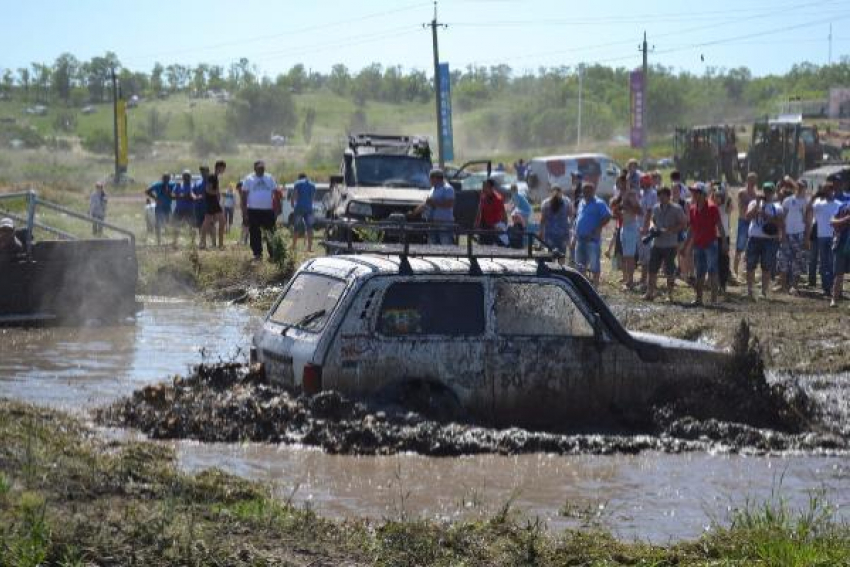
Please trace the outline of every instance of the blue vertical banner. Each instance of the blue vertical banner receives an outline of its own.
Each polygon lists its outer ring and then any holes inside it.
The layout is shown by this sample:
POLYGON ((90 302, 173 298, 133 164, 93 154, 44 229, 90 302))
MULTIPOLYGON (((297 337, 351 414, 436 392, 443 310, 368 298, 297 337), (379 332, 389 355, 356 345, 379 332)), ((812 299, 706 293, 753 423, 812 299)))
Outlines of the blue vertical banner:
POLYGON ((439 63, 439 87, 441 99, 440 111, 442 120, 442 130, 439 134, 441 147, 443 151, 443 160, 450 161, 454 159, 453 150, 453 136, 452 119, 451 100, 449 63, 439 63))

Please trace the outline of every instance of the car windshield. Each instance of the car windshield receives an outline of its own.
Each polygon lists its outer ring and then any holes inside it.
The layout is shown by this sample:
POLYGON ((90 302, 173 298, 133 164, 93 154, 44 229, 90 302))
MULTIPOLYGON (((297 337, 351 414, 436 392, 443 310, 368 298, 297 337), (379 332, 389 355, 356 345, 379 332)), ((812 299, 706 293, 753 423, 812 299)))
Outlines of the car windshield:
MULTIPOLYGON (((468 177, 464 178, 461 185, 462 189, 481 189, 483 182, 487 179, 487 175, 486 171, 477 171, 475 172, 471 172, 468 177)), ((504 172, 497 172, 495 171, 491 173, 490 177, 494 179, 499 186, 509 185, 517 182, 516 176, 512 174, 504 172)))
POLYGON ((356 164, 357 180, 359 186, 413 187, 425 189, 430 188, 429 175, 431 164, 426 160, 419 158, 407 156, 367 155, 357 157, 356 164))
POLYGON ((345 281, 313 273, 301 273, 296 276, 286 293, 271 315, 270 320, 275 323, 291 327, 295 327, 311 331, 319 331, 323 329, 346 287, 345 281))

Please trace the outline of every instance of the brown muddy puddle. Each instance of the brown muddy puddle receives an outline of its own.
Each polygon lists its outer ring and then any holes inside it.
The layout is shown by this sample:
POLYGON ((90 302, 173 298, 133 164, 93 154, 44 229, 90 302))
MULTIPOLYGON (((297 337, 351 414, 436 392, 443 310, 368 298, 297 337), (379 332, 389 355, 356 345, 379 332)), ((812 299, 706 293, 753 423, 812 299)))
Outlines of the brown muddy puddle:
POLYGON ((779 493, 792 507, 805 507, 813 490, 822 490, 845 519, 850 512, 850 461, 845 457, 786 456, 778 457, 752 457, 695 453, 677 455, 649 452, 634 455, 590 456, 559 456, 540 454, 511 456, 489 455, 449 458, 433 458, 414 455, 367 457, 328 455, 319 450, 257 444, 234 445, 174 442, 184 468, 191 471, 216 466, 234 474, 273 483, 277 495, 332 517, 366 517, 377 519, 407 517, 446 520, 492 516, 508 501, 523 518, 541 518, 551 530, 592 525, 608 528, 620 539, 647 539, 658 543, 697 537, 715 522, 727 525, 733 509, 749 500, 762 502, 779 493))
MULTIPOLYGON (((540 517, 552 529, 591 524, 605 526, 624 539, 649 539, 660 542, 697 536, 714 521, 726 522, 733 506, 743 505, 747 499, 762 501, 776 491, 794 507, 804 507, 812 490, 823 490, 845 519, 850 508, 850 460, 845 456, 796 455, 756 456, 705 453, 559 456, 540 454, 511 456, 493 455, 445 458, 403 454, 387 457, 329 455, 319 450, 280 445, 174 442, 183 466, 190 471, 216 466, 242 476, 271 482, 279 495, 334 517, 396 518, 400 516, 445 519, 491 514, 511 499, 515 510, 530 518, 540 517)), ((0 329, 0 396, 82 413, 177 373, 185 373, 190 365, 206 361, 229 360, 238 355, 238 346, 245 348, 260 318, 244 307, 216 304, 198 304, 149 298, 136 321, 122 326, 48 329, 0 329)), ((822 390, 827 398, 833 388, 822 390)), ((846 406, 846 399, 832 402, 846 406)))

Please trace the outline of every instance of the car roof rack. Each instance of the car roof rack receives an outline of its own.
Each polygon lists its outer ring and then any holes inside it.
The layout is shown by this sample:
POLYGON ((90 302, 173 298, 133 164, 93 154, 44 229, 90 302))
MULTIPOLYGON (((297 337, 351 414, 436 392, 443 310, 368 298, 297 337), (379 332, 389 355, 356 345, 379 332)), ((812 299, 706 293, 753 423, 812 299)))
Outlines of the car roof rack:
POLYGON ((399 272, 405 274, 413 274, 408 258, 415 257, 434 257, 466 259, 470 262, 470 274, 481 275, 478 259, 499 259, 532 260, 537 262, 539 275, 549 274, 547 263, 563 257, 561 253, 550 248, 535 233, 524 232, 525 245, 521 249, 480 243, 481 237, 505 235, 504 231, 479 229, 465 229, 456 224, 442 223, 374 222, 339 220, 328 222, 325 227, 326 237, 320 244, 331 254, 370 254, 400 257, 399 272), (438 232, 452 232, 459 244, 437 245, 418 243, 422 236, 438 232), (330 240, 332 230, 338 237, 343 236, 344 240, 330 240), (393 242, 384 242, 381 238, 387 238, 393 242), (462 242, 460 237, 467 237, 462 242))

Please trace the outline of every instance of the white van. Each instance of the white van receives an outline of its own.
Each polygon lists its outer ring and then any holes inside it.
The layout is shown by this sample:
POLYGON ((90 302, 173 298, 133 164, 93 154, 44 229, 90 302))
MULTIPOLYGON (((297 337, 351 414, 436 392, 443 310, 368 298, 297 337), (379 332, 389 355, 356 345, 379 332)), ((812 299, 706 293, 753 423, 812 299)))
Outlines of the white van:
POLYGON ((583 176, 583 180, 594 182, 597 187, 597 195, 607 201, 614 195, 615 181, 621 170, 620 166, 614 162, 612 158, 604 154, 592 153, 581 154, 538 157, 529 160, 526 179, 528 186, 528 195, 531 200, 538 203, 548 197, 552 186, 557 185, 564 189, 570 189, 572 180, 570 175, 579 171, 583 176))

